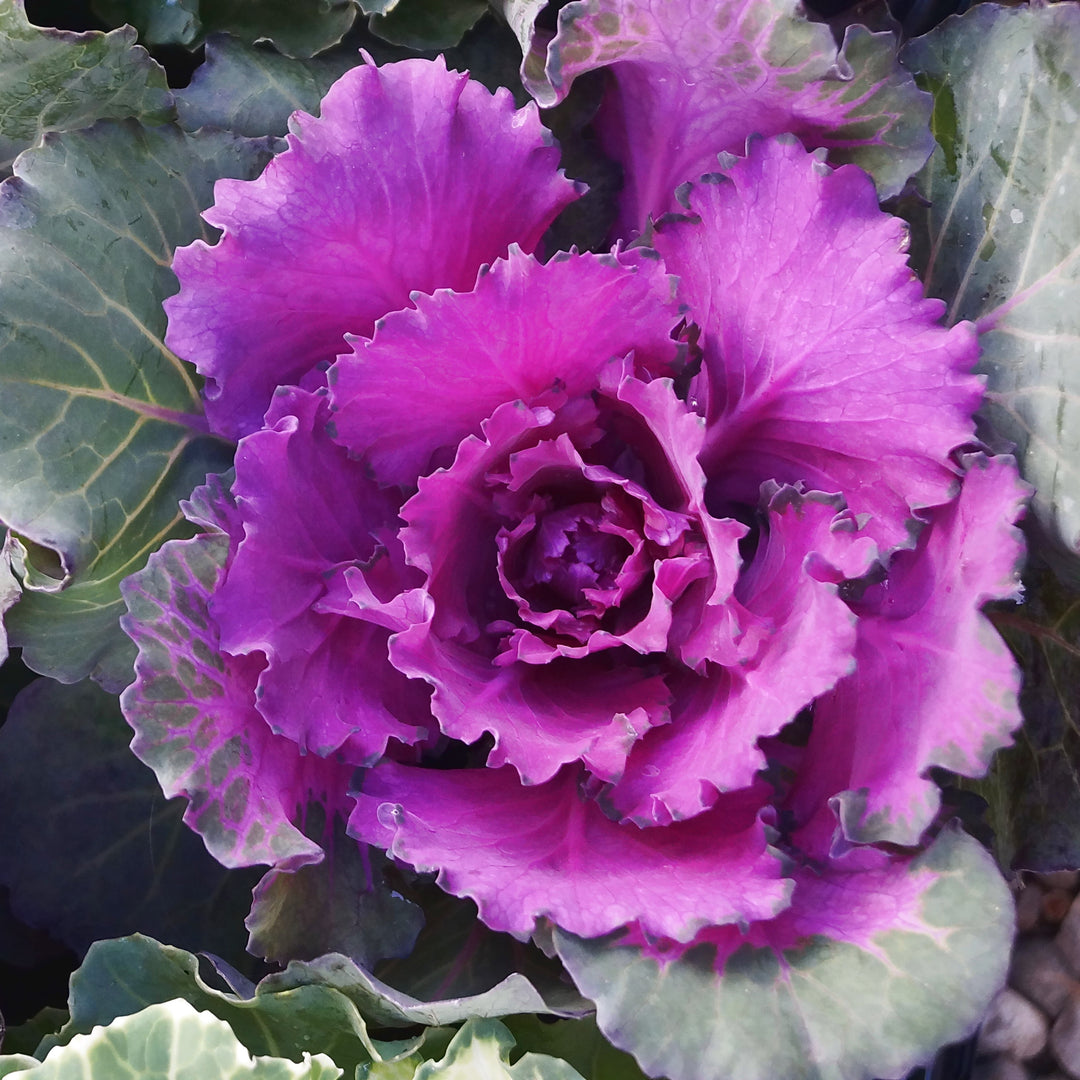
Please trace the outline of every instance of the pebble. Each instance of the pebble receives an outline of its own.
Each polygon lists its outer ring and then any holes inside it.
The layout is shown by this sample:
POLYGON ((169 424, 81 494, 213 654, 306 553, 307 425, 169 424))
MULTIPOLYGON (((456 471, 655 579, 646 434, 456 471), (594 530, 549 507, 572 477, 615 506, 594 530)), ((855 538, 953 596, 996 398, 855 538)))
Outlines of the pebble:
POLYGON ((1080 1080, 1080 998, 1074 997, 1065 1006, 1052 1027, 1050 1034, 1050 1046, 1057 1061, 1066 1074, 1074 1080, 1080 1080))
POLYGON ((977 1041, 977 1056, 969 1080, 1080 1080, 1080 875, 1079 870, 1041 874, 1022 872, 1010 882, 1015 901, 1017 934, 1007 988, 998 994, 986 1015, 977 1041))
MULTIPOLYGON (((1074 991, 1080 990, 1069 964, 1055 942, 1044 938, 1030 937, 1019 940, 1014 950, 1008 983, 1053 1019, 1058 1015, 1074 991)), ((1075 902, 1062 928, 1077 914, 1080 923, 1080 911, 1075 902)))
POLYGON ((1049 1025, 1043 1013, 1017 991, 1007 987, 995 997, 986 1015, 978 1039, 977 1054, 1004 1054, 1021 1061, 1035 1057, 1046 1045, 1049 1025))

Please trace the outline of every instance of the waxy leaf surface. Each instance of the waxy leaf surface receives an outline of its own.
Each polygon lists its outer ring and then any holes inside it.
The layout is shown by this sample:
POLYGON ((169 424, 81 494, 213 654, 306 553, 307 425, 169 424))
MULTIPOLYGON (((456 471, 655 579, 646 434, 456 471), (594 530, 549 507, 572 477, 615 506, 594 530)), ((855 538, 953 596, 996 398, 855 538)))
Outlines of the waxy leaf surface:
POLYGON ((181 998, 194 1007, 227 1023, 236 1037, 252 1054, 296 1058, 306 1051, 322 1051, 351 1073, 357 1065, 371 1061, 373 1046, 367 1036, 363 1020, 345 996, 326 986, 304 986, 284 993, 258 987, 253 997, 245 998, 210 987, 200 976, 197 956, 138 934, 125 938, 96 942, 71 978, 69 1002, 71 1018, 58 1034, 45 1040, 37 1053, 69 1043, 74 1037, 155 1004, 181 998))
POLYGON ((459 1023, 471 1017, 497 1017, 516 1014, 577 1015, 583 1012, 581 999, 568 1009, 550 1005, 524 975, 514 972, 490 989, 478 994, 424 1001, 394 989, 341 954, 328 954, 312 962, 294 961, 281 973, 270 975, 260 984, 265 991, 284 991, 311 985, 332 987, 351 1000, 369 1022, 380 1027, 406 1027, 418 1024, 433 1026, 459 1023))
POLYGON ((193 361, 207 380, 205 398, 212 429, 236 437, 259 429, 276 387, 296 383, 346 350, 345 334, 370 335, 381 316, 408 305, 414 292, 473 288, 480 266, 495 261, 515 241, 531 252, 558 211, 579 193, 557 170, 559 154, 532 107, 517 109, 508 90, 494 94, 443 64, 413 60, 382 67, 364 65, 347 72, 321 101, 318 120, 301 112, 293 116, 287 148, 254 183, 219 182, 206 219, 225 231, 217 246, 196 243, 177 252, 174 265, 184 287, 168 304, 170 348, 193 361), (487 170, 488 182, 477 185, 477 169, 487 170))
POLYGON ((218 33, 206 41, 205 61, 195 70, 189 85, 175 93, 179 123, 185 130, 193 131, 205 125, 217 127, 245 136, 286 135, 290 113, 299 110, 317 114, 320 101, 332 84, 346 71, 364 62, 359 52, 302 60, 291 59, 269 49, 254 47, 228 35, 218 33))
POLYGON ((804 870, 792 909, 773 924, 761 925, 763 941, 741 944, 735 927, 719 928, 715 944, 702 943, 661 967, 657 960, 615 939, 581 939, 556 930, 556 948, 580 989, 596 1001, 599 1026, 615 1045, 631 1051, 647 1073, 677 1080, 863 1080, 883 1076, 897 1077, 930 1058, 941 1044, 964 1037, 979 1021, 992 995, 1004 980, 1013 915, 1009 895, 988 854, 968 836, 949 830, 914 861, 899 860, 883 869, 818 875, 804 870), (794 944, 772 945, 770 934, 795 934, 794 944))
POLYGON ((982 3, 907 46, 902 60, 935 95, 932 127, 940 145, 918 180, 931 205, 914 220, 913 245, 928 291, 949 301, 949 321, 974 320, 980 332, 981 370, 989 377, 985 413, 997 438, 1015 443, 1022 474, 1038 488, 1032 505, 1040 521, 1069 551, 1080 549, 1080 369, 1075 360, 1080 328, 1080 92, 1074 76, 1080 65, 1080 9, 1071 4, 1011 8, 982 3))
POLYGON ((174 245, 212 234, 198 216, 217 176, 251 176, 270 158, 269 145, 216 132, 189 137, 174 129, 103 122, 86 132, 46 135, 42 146, 25 154, 0 190, 0 382, 5 405, 0 421, 0 519, 25 543, 24 596, 6 617, 12 644, 23 646, 23 659, 34 669, 69 683, 90 675, 114 692, 130 681, 133 649, 116 624, 123 609, 118 584, 168 537, 186 530, 176 502, 227 462, 228 445, 207 436, 195 373, 161 344, 166 324, 160 301, 176 288, 170 265, 174 245))
POLYGON ((162 1077, 200 1076, 220 1080, 337 1080, 343 1072, 326 1054, 304 1053, 300 1063, 277 1057, 252 1057, 227 1024, 207 1012, 198 1011, 185 1000, 173 1000, 154 1005, 83 1035, 76 1036, 69 1044, 54 1048, 40 1064, 32 1059, 27 1080, 158 1080, 162 1077))
POLYGON ((191 45, 196 41, 201 26, 198 14, 200 0, 94 0, 92 8, 101 20, 110 25, 130 24, 136 27, 141 41, 151 45, 173 44, 180 45, 191 45))
POLYGON ((447 49, 457 45, 463 37, 489 10, 487 0, 400 0, 392 5, 381 5, 389 9, 384 13, 374 13, 370 23, 372 32, 386 41, 415 50, 447 49))
POLYGON ((150 124, 171 120, 174 111, 164 72, 141 47, 134 46, 136 34, 130 26, 105 34, 95 31, 76 33, 31 25, 25 13, 23 0, 0 0, 0 177, 6 176, 16 155, 34 144, 46 130, 71 130, 86 127, 101 119, 138 118, 150 124))

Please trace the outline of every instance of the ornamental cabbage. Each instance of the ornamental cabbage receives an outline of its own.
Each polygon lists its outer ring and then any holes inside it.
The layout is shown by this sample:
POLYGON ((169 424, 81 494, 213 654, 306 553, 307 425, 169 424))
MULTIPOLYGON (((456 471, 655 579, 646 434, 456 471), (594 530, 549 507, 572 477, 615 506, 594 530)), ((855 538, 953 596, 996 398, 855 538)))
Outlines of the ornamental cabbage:
MULTIPOLYGON (((880 211, 872 181, 852 164, 833 170, 790 135, 756 140, 681 191, 682 212, 660 218, 644 246, 539 258, 533 253, 550 221, 576 194, 534 112, 430 62, 353 69, 327 95, 319 120, 298 114, 288 146, 255 182, 219 181, 208 219, 224 236, 176 252, 180 293, 168 302, 170 347, 201 371, 211 429, 239 441, 232 481, 212 480, 186 507, 203 534, 169 544, 126 584, 139 678, 123 697, 138 754, 156 769, 167 794, 190 799, 187 819, 223 863, 294 870, 323 856, 299 825, 312 799, 348 820, 348 833, 474 900, 485 924, 523 939, 554 928, 555 944, 613 1040, 634 1043, 626 1012, 603 1005, 611 979, 598 977, 582 949, 605 935, 660 971, 707 951, 709 977, 724 980, 748 946, 787 956, 822 938, 895 965, 882 933, 927 931, 929 898, 943 876, 898 850, 918 846, 940 810, 934 766, 977 776, 1019 723, 1016 666, 980 610, 985 601, 1017 596, 1022 488, 1010 458, 986 456, 974 439, 976 333, 968 323, 946 329, 906 263, 904 224, 880 211)), ((999 949, 975 998, 949 1003, 937 1040, 963 1033, 1005 972, 999 949)), ((650 1061, 645 1066, 692 1077, 701 1062, 650 1061)))

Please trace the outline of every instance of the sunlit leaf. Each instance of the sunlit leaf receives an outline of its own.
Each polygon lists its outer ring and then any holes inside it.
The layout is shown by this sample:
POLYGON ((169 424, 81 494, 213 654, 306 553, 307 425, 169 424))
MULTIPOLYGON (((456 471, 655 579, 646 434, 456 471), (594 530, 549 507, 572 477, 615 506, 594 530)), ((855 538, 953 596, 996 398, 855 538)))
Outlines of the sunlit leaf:
POLYGON ((515 1041, 506 1026, 495 1020, 469 1019, 453 1038, 443 1059, 421 1063, 414 1075, 414 1080, 582 1080, 580 1075, 568 1062, 546 1055, 528 1052, 513 1065, 509 1065, 509 1055, 515 1041))
POLYGON ((31 1059, 28 1080, 153 1080, 166 1076, 212 1077, 216 1080, 336 1080, 343 1072, 324 1054, 304 1052, 299 1063, 279 1057, 253 1057, 225 1023, 208 1012, 197 1011, 187 1000, 179 999, 152 1005, 139 1012, 72 1038, 67 1044, 53 1048, 41 1063, 31 1059))
POLYGON ((137 934, 126 938, 97 942, 91 947, 82 966, 72 975, 69 1002, 71 1021, 56 1035, 45 1039, 38 1051, 39 1056, 98 1026, 111 1024, 117 1018, 131 1015, 153 1004, 179 998, 227 1023, 241 1043, 253 1054, 297 1058, 304 1052, 322 1051, 348 1070, 373 1059, 372 1048, 362 1019, 345 996, 326 986, 305 986, 283 993, 258 987, 254 996, 248 999, 214 989, 200 978, 196 956, 137 934))

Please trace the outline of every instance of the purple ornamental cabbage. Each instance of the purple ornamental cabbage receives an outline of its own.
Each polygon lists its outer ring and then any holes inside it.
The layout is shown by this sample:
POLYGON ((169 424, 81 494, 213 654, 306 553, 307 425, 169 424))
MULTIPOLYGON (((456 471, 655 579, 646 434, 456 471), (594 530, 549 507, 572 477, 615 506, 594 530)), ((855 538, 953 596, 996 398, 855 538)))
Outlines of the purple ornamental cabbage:
POLYGON ((681 182, 713 170, 718 152, 741 153, 747 136, 795 133, 808 148, 828 147, 832 162, 854 162, 872 171, 882 199, 894 195, 925 162, 935 146, 928 124, 932 100, 896 62, 896 39, 890 32, 871 33, 861 25, 849 26, 838 49, 829 25, 809 20, 799 0, 573 0, 559 9, 556 33, 533 26, 538 4, 529 0, 499 0, 518 33, 524 51, 523 82, 541 104, 549 106, 561 101, 578 75, 603 67, 609 81, 594 125, 604 150, 625 167, 625 182, 619 198, 619 235, 637 235, 649 218, 674 208, 673 192, 681 182))
MULTIPOLYGON (((485 924, 523 939, 551 923, 571 943, 611 934, 661 968, 708 944, 717 975, 746 944, 784 951, 819 936, 874 952, 881 933, 913 927, 930 883, 897 848, 918 845, 940 807, 932 766, 977 776, 1018 723, 1016 669, 980 607, 1016 594, 1023 490, 1011 461, 978 452, 971 418, 981 396, 972 326, 939 327, 943 304, 926 298, 906 262, 904 224, 879 211, 873 182, 853 165, 831 170, 792 137, 757 139, 687 191, 684 212, 661 220, 649 247, 539 259, 531 253, 557 212, 577 195, 531 105, 521 110, 435 61, 353 69, 329 91, 319 120, 297 113, 287 149, 252 183, 220 180, 207 219, 224 230, 220 242, 177 251, 168 345, 206 376, 206 410, 214 431, 239 440, 231 488, 213 480, 186 508, 204 533, 166 546, 126 587, 139 678, 123 697, 138 754, 156 769, 166 793, 190 800, 187 819, 223 863, 294 870, 323 856, 297 826, 312 799, 348 819, 348 832, 475 901, 485 924)), ((571 964, 582 991, 598 997, 605 987, 571 964)), ((978 1015, 974 1004, 944 1033, 954 1035, 978 1015)))

